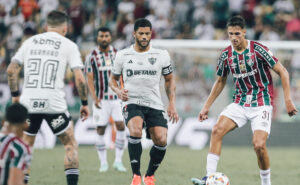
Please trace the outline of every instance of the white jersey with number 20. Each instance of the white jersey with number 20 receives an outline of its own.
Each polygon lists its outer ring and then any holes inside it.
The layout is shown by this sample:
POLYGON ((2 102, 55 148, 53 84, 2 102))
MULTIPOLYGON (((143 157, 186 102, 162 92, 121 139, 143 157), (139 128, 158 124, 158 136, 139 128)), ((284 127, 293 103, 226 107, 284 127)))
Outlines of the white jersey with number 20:
POLYGON ((40 34, 38 34, 26 40, 21 46, 11 61, 17 61, 19 64, 24 66, 24 83, 20 101, 23 104, 28 108, 30 113, 61 113, 67 111, 67 105, 65 99, 65 94, 63 90, 65 73, 67 65, 69 65, 71 69, 80 68, 84 68, 81 58, 79 50, 75 43, 61 35, 55 32, 47 32, 40 34))

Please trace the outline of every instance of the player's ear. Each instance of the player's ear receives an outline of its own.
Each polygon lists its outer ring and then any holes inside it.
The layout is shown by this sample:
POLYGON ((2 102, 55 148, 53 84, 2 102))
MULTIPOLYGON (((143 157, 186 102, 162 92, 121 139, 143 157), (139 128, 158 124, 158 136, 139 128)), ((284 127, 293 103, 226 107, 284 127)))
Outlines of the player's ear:
POLYGON ((48 31, 48 25, 45 25, 45 30, 48 31))

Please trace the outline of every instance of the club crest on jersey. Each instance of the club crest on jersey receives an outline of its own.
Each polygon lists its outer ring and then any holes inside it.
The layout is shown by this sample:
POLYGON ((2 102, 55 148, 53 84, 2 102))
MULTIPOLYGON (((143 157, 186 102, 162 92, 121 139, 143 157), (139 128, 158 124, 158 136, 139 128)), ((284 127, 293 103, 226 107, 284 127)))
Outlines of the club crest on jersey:
POLYGON ((155 63, 157 59, 152 57, 150 58, 148 58, 149 63, 152 65, 154 65, 154 63, 155 63))
POLYGON ((247 63, 251 68, 254 64, 254 60, 253 59, 249 59, 248 61, 247 59, 247 63))

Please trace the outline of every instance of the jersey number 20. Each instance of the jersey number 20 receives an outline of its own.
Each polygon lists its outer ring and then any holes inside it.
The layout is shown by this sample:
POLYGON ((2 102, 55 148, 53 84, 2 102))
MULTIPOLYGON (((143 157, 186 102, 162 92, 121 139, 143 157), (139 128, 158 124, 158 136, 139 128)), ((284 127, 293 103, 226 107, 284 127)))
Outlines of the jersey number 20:
POLYGON ((25 87, 28 88, 38 88, 38 86, 41 88, 47 88, 54 89, 55 87, 55 81, 59 62, 55 60, 47 60, 42 62, 42 60, 40 59, 30 59, 29 58, 27 67, 28 73, 26 74, 28 74, 25 79, 25 87))

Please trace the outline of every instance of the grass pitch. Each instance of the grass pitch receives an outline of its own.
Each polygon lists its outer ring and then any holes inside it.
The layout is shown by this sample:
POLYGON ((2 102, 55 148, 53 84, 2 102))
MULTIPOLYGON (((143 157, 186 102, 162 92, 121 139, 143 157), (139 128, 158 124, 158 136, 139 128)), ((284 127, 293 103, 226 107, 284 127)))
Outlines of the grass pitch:
MULTIPOLYGON (((163 162, 156 174, 157 181, 156 185, 191 185, 190 177, 202 177, 205 173, 207 149, 199 151, 194 151, 184 147, 171 147, 168 148, 167 153, 163 162)), ((117 172, 111 167, 114 157, 114 151, 108 150, 108 159, 110 164, 110 168, 108 172, 100 174, 98 171, 99 167, 99 161, 95 150, 93 146, 79 146, 80 170, 80 176, 79 185, 129 185, 131 182, 131 172, 127 150, 125 151, 123 161, 128 170, 126 173, 117 172)), ((228 176, 232 185, 260 185, 260 179, 256 159, 256 155, 251 147, 223 147, 222 153, 218 168, 218 171, 223 172, 228 176)), ((64 150, 63 146, 58 146, 50 150, 35 150, 32 165, 30 183, 32 185, 62 185, 66 184, 63 166, 63 160, 64 150)), ((271 160, 272 180, 273 185, 300 185, 300 148, 284 147, 273 147, 268 149, 271 160)), ((149 150, 144 150, 142 157, 142 165, 141 170, 144 175, 149 159, 149 150)))

